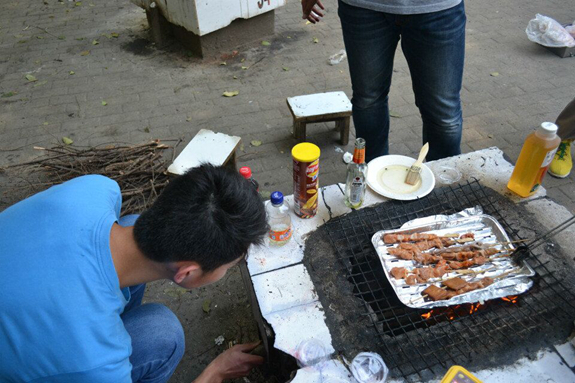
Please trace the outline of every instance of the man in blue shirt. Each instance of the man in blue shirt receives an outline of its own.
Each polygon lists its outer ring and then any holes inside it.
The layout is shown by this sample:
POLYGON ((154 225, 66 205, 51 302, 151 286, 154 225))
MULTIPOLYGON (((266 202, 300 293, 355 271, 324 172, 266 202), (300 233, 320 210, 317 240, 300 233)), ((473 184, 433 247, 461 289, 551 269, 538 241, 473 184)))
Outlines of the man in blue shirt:
MULTIPOLYGON (((167 382, 184 353, 183 331, 179 321, 169 309, 159 304, 141 304, 145 283, 168 278, 184 288, 200 287, 221 279, 228 269, 244 258, 250 245, 260 243, 267 231, 265 209, 256 191, 238 173, 219 167, 203 165, 172 181, 149 210, 138 216, 120 217, 121 195, 118 183, 108 178, 96 175, 79 177, 23 200, 0 213, 0 382, 83 382, 167 382)), ((244 376, 264 359, 247 353, 257 344, 235 346, 215 359, 195 382, 220 382, 225 379, 244 376)))

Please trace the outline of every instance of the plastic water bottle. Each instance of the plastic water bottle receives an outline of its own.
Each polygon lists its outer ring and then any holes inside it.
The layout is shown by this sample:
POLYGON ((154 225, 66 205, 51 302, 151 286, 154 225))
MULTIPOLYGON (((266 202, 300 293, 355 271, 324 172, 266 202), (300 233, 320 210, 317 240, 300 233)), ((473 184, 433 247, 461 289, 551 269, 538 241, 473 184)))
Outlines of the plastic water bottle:
POLYGON ((290 239, 292 235, 292 229, 291 218, 289 214, 289 207, 284 202, 284 198, 282 192, 276 191, 271 193, 270 202, 266 207, 268 218, 268 222, 270 226, 269 237, 269 243, 273 246, 281 246, 286 244, 290 239))

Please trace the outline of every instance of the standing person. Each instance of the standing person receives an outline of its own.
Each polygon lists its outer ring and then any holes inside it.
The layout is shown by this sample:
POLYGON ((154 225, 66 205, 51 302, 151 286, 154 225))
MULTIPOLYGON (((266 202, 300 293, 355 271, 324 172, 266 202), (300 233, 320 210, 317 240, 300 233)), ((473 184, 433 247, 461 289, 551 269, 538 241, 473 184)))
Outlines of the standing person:
POLYGON ((548 170, 548 171, 552 176, 560 178, 566 178, 570 173, 573 166, 573 162, 571 152, 571 144, 575 138, 575 99, 573 99, 564 109, 557 118, 556 124, 559 128, 557 134, 562 140, 552 161, 548 170))
MULTIPOLYGON (((171 181, 150 209, 141 215, 120 217, 121 197, 120 188, 114 180, 98 175, 82 176, 53 187, 19 202, 0 213, 0 382, 59 383, 126 383, 130 382, 163 383, 168 381, 184 354, 184 335, 178 318, 165 306, 152 303, 141 305, 146 283, 166 278, 189 290, 220 280, 228 269, 244 259, 250 246, 261 242, 268 229, 264 205, 255 189, 236 172, 225 168, 202 165, 171 181)), ((248 353, 258 344, 235 345, 217 357, 194 382, 199 383, 218 383, 224 380, 248 375, 252 367, 263 363, 263 358, 248 353)))
MULTIPOLYGON (((430 148, 426 159, 434 160, 459 154, 462 130, 462 114, 460 97, 464 60, 466 15, 463 0, 339 0, 339 15, 341 22, 344 42, 348 57, 353 93, 353 118, 357 136, 366 139, 366 161, 388 153, 389 115, 388 96, 392 79, 394 55, 399 40, 411 74, 416 104, 420 111, 423 123, 423 142, 429 142, 430 148)), ((320 0, 302 0, 303 18, 313 23, 320 21, 324 7, 320 0)))

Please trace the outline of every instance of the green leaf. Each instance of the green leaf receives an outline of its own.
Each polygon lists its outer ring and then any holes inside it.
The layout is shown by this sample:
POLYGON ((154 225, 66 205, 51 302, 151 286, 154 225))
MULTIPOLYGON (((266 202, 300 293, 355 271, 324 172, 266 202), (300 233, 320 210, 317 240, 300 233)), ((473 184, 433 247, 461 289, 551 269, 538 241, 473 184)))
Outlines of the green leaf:
POLYGON ((29 74, 25 76, 26 79, 31 82, 36 82, 37 80, 38 79, 34 76, 29 74))
POLYGON ((103 106, 107 106, 107 102, 103 100, 101 102, 102 107, 103 106))
POLYGON ((246 70, 250 67, 244 66, 242 66, 241 68, 242 70, 246 70))
POLYGON ((92 45, 99 45, 99 41, 97 40, 93 40, 92 43, 92 45))
POLYGON ((44 127, 45 126, 49 125, 49 123, 47 122, 43 122, 44 127))
POLYGON ((80 38, 76 38, 76 40, 81 41, 85 39, 84 37, 78 37, 80 38))
POLYGON ((202 310, 208 315, 211 310, 211 302, 208 298, 207 300, 204 300, 202 306, 202 310))
POLYGON ((73 75, 76 73, 74 71, 70 71, 69 74, 69 75, 73 75))
POLYGON ((282 71, 289 71, 290 69, 289 68, 284 66, 282 69, 284 70, 282 71))
POLYGON ((1 95, 2 98, 6 98, 14 96, 18 93, 11 91, 6 93, 5 93, 1 95))
POLYGON ((82 56, 86 56, 90 54, 90 51, 88 50, 84 51, 83 51, 79 54, 82 56))
POLYGON ((269 46, 272 44, 268 41, 265 41, 265 40, 260 43, 264 46, 269 46))
POLYGON ((119 34, 114 32, 112 34, 111 32, 111 37, 115 38, 119 38, 119 34))
POLYGON ((79 1, 75 3, 75 6, 81 6, 82 4, 83 3, 79 1))
POLYGON ((222 63, 221 61, 220 66, 226 66, 227 64, 225 61, 223 62, 222 63))
POLYGON ((256 140, 252 140, 250 143, 252 146, 257 147, 261 146, 262 145, 262 141, 256 140))
POLYGON ((495 77, 499 76, 499 73, 497 72, 493 72, 489 74, 491 75, 489 76, 495 77))
POLYGON ((234 75, 233 78, 234 79, 238 79, 238 77, 234 75))
POLYGON ((149 127, 145 127, 144 130, 145 133, 150 133, 150 128, 149 127))
POLYGON ((65 145, 69 145, 73 144, 74 141, 71 139, 67 137, 63 137, 62 140, 65 145))
POLYGON ((45 79, 44 81, 36 82, 38 83, 34 84, 34 88, 35 87, 41 86, 46 84, 47 82, 45 79))
POLYGON ((44 39, 44 37, 42 36, 36 36, 37 39, 44 39))
POLYGON ((390 117, 397 118, 401 118, 403 117, 399 114, 394 112, 395 111, 390 111, 389 113, 390 117))
POLYGON ((239 93, 239 91, 225 91, 223 94, 224 97, 233 97, 238 95, 239 93))
POLYGON ((315 44, 319 43, 319 39, 316 37, 313 38, 313 43, 317 43, 315 44))

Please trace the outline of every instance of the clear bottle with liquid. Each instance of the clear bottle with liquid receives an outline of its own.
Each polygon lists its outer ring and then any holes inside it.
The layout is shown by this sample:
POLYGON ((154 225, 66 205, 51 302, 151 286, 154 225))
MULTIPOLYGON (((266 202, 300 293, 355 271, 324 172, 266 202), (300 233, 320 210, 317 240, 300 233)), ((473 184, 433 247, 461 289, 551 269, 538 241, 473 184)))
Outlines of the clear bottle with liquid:
POLYGON ((366 141, 362 138, 356 138, 353 160, 348 164, 345 191, 345 203, 348 207, 357 208, 361 206, 365 199, 367 176, 367 165, 365 162, 365 147, 366 141))
POLYGON ((556 125, 550 122, 543 122, 540 127, 526 138, 515 167, 507 186, 510 190, 522 197, 527 197, 535 193, 541 184, 542 181, 561 141, 556 133, 558 128, 556 125))
POLYGON ((268 222, 270 229, 268 236, 270 246, 283 246, 291 239, 292 233, 292 225, 288 207, 284 200, 283 193, 276 191, 270 194, 270 202, 266 207, 268 222))

